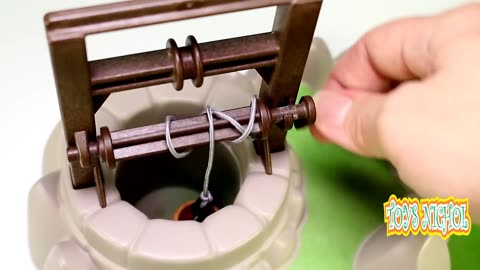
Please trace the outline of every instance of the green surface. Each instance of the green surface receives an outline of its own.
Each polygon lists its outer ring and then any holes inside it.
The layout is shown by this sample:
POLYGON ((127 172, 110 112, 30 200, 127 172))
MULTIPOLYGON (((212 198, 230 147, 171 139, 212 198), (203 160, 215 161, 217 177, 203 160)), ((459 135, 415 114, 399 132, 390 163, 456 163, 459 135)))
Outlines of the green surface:
MULTIPOLYGON (((321 144, 312 138, 308 130, 292 130, 288 136, 289 144, 293 147, 300 157, 307 177, 306 189, 308 213, 307 222, 302 233, 300 252, 290 269, 296 270, 321 269, 341 270, 352 269, 353 259, 358 248, 367 235, 383 223, 383 203, 387 201, 391 193, 400 196, 405 195, 405 190, 392 174, 391 170, 385 162, 363 158, 352 154, 332 145, 321 144)), ((464 237, 451 237, 449 244, 452 260, 452 270, 461 270, 480 269, 480 227, 474 227, 470 236, 464 237)), ((299 96, 313 94, 308 89, 302 88, 299 96)))
POLYGON ((480 225, 474 225, 469 236, 454 236, 450 238, 449 243, 449 248, 451 257, 452 265, 452 270, 476 270, 480 269, 480 225))

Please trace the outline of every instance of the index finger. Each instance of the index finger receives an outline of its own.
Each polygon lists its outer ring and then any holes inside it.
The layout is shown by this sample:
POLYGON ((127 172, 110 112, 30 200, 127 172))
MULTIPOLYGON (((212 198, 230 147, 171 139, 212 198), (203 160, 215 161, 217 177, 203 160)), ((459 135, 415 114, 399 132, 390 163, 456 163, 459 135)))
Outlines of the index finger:
POLYGON ((380 92, 390 89, 392 82, 410 80, 424 77, 432 71, 430 56, 430 43, 434 22, 434 18, 410 18, 396 21, 383 25, 373 30, 365 35, 350 49, 339 59, 328 80, 325 87, 327 89, 351 89, 380 92))

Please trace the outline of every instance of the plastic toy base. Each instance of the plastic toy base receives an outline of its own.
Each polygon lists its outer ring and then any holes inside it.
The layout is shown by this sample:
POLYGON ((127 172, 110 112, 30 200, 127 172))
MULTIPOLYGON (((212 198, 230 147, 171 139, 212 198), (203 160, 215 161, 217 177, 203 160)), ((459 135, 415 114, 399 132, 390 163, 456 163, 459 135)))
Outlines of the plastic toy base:
POLYGON ((438 236, 411 235, 407 237, 401 236, 386 236, 386 226, 382 225, 367 238, 358 251, 354 263, 354 270, 379 270, 383 269, 398 270, 402 270, 406 269, 413 270, 450 270, 450 259, 448 249, 447 241, 438 236))
MULTIPOLYGON (((360 247, 356 255, 354 262, 354 270, 379 270, 383 269, 400 270, 406 269, 417 270, 450 270, 451 266, 447 240, 443 240, 440 236, 425 236, 420 234, 416 235, 402 236, 386 236, 386 225, 384 223, 368 236, 360 247)), ((407 197, 419 197, 412 193, 407 197)))

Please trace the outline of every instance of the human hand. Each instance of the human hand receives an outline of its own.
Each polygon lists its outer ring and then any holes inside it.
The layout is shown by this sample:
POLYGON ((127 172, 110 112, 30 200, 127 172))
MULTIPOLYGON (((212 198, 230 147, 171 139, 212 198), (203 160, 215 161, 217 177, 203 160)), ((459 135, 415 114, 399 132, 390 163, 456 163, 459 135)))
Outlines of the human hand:
POLYGON ((470 4, 445 13, 430 17, 401 19, 381 26, 366 34, 338 61, 325 86, 316 96, 317 120, 311 131, 313 136, 322 141, 336 143, 351 151, 365 156, 388 159, 397 169, 402 180, 422 197, 443 197, 470 198, 470 214, 474 222, 480 222, 480 68, 480 4, 470 4))

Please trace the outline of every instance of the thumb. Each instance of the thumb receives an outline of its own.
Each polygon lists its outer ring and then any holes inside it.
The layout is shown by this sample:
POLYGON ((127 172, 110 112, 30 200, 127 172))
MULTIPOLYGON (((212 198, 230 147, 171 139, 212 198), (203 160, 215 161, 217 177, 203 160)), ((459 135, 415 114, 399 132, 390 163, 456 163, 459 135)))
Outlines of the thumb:
POLYGON ((324 90, 317 93, 314 99, 316 106, 317 118, 315 123, 311 128, 311 132, 313 136, 320 140, 327 141, 337 144, 351 151, 361 155, 379 158, 384 158, 384 153, 380 139, 379 132, 379 122, 386 97, 385 94, 360 91, 346 91, 324 90))

